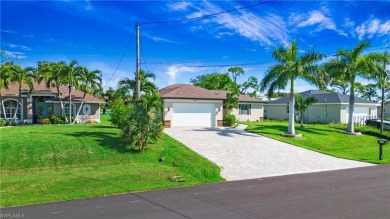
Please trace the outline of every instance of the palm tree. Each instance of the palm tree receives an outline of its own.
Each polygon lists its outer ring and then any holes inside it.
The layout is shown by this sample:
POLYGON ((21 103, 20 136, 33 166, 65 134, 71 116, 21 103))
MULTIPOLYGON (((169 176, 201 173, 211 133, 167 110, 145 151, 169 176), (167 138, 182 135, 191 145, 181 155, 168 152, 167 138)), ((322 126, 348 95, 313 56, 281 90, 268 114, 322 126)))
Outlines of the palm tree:
POLYGON ((61 77, 63 77, 63 83, 67 85, 68 86, 69 102, 69 123, 71 123, 72 119, 71 120, 72 112, 72 99, 71 95, 72 87, 77 88, 79 84, 79 81, 77 75, 78 75, 78 71, 80 71, 80 67, 78 65, 77 67, 77 62, 76 60, 72 60, 68 65, 64 62, 61 62, 59 71, 61 72, 61 77))
POLYGON ((16 119, 16 115, 19 109, 19 107, 21 103, 21 99, 22 87, 24 84, 28 85, 30 92, 33 90, 34 86, 33 87, 33 82, 36 76, 35 73, 35 69, 31 67, 29 67, 23 68, 19 65, 12 64, 11 69, 12 73, 11 78, 12 83, 17 83, 18 85, 18 89, 19 93, 18 98, 18 103, 16 107, 16 109, 14 113, 13 118, 16 119))
POLYGON ((54 63, 56 62, 48 62, 44 61, 42 62, 38 62, 38 82, 40 83, 43 81, 45 81, 46 88, 55 87, 57 91, 57 97, 59 98, 60 102, 61 109, 61 113, 64 117, 66 122, 69 123, 64 111, 64 106, 62 100, 60 89, 61 86, 65 84, 64 82, 64 78, 61 71, 61 66, 65 64, 64 62, 54 63))
POLYGON ((376 81, 378 85, 378 86, 381 90, 381 120, 380 131, 381 135, 383 133, 384 119, 384 112, 385 94, 385 90, 387 86, 388 88, 390 84, 389 81, 390 72, 386 69, 386 65, 389 63, 390 59, 390 55, 386 52, 385 52, 380 60, 373 61, 371 66, 373 67, 371 72, 372 79, 376 81))
POLYGON ((1 108, 1 112, 0 114, 3 114, 6 121, 6 115, 3 100, 1 97, 1 91, 3 88, 8 89, 8 87, 11 83, 12 76, 11 63, 5 63, 7 64, 2 64, 0 68, 0 90, 1 108))
POLYGON ((300 127, 303 128, 304 128, 303 119, 304 112, 306 111, 309 106, 317 102, 317 99, 313 97, 309 97, 305 99, 303 98, 301 94, 296 94, 295 97, 295 110, 297 110, 300 116, 300 127))
POLYGON ((77 77, 80 82, 79 87, 80 90, 84 92, 81 103, 74 120, 73 123, 74 124, 80 112, 84 102, 86 95, 87 94, 91 94, 95 92, 93 91, 100 90, 101 90, 102 77, 101 74, 102 74, 100 70, 89 71, 86 67, 80 67, 78 73, 77 77))
MULTIPOLYGON (((155 79, 155 75, 154 73, 146 72, 142 70, 140 70, 140 86, 141 96, 143 95, 152 94, 157 88, 153 81, 155 79)), ((136 99, 137 85, 136 79, 124 78, 125 79, 121 79, 118 83, 119 87, 121 87, 127 89, 133 101, 134 100, 136 99)))
POLYGON ((370 68, 369 67, 370 62, 379 58, 378 54, 370 53, 372 54, 364 55, 363 54, 364 49, 370 46, 369 41, 363 41, 357 45, 354 49, 350 50, 339 49, 336 55, 337 57, 328 61, 325 66, 326 69, 331 76, 331 77, 344 82, 348 82, 350 85, 349 110, 347 130, 348 133, 354 133, 354 127, 353 118, 355 99, 355 81, 357 76, 369 79, 370 68))
POLYGON ((302 56, 298 56, 298 48, 295 40, 293 40, 291 45, 287 48, 282 46, 273 52, 273 56, 279 63, 271 67, 267 74, 260 83, 260 89, 262 92, 268 89, 267 93, 269 97, 273 95, 274 91, 281 89, 285 89, 289 81, 290 83, 289 106, 289 125, 287 134, 291 135, 295 135, 294 119, 295 115, 294 111, 295 107, 294 85, 294 80, 298 78, 304 79, 316 85, 320 84, 317 76, 322 72, 321 68, 316 63, 322 59, 324 55, 314 52, 309 52, 302 56))

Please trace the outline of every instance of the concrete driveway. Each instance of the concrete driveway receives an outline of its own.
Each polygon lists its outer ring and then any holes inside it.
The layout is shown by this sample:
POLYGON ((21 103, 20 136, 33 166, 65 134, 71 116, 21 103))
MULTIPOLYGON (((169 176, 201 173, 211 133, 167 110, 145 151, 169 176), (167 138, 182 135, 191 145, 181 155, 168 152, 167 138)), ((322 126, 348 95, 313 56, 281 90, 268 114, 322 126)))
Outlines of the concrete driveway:
POLYGON ((337 158, 319 153, 261 136, 246 132, 242 130, 231 128, 215 128, 181 127, 165 129, 164 132, 182 143, 194 151, 213 162, 222 168, 222 177, 229 181, 293 174, 352 168, 368 166, 372 166, 373 164, 366 163, 337 158))

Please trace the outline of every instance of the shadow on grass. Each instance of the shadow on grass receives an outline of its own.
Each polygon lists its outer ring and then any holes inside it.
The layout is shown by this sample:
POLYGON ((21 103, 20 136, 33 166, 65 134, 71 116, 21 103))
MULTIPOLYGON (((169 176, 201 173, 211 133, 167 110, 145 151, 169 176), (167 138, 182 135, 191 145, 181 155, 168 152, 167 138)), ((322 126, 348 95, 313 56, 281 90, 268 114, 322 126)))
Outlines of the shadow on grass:
POLYGON ((78 139, 87 137, 89 138, 93 138, 93 139, 99 146, 117 151, 119 153, 123 154, 128 152, 133 153, 130 149, 126 147, 126 142, 121 137, 116 135, 116 134, 100 132, 72 132, 74 133, 69 133, 63 134, 74 137, 78 139))

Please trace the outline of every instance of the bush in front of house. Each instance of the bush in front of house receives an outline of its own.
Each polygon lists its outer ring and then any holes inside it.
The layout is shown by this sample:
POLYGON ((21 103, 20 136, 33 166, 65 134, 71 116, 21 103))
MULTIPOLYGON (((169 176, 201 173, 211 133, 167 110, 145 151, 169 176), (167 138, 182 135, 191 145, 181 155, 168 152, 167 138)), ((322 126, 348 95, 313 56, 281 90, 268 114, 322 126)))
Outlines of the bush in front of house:
POLYGON ((42 124, 51 124, 50 119, 48 118, 44 118, 46 119, 41 119, 40 122, 42 124))
POLYGON ((49 120, 51 124, 65 124, 66 122, 65 118, 64 116, 56 115, 53 114, 49 116, 49 120))
POLYGON ((6 126, 5 125, 5 121, 2 119, 0 119, 0 127, 6 126))
POLYGON ((224 121, 227 126, 232 126, 236 121, 236 117, 234 115, 230 114, 229 114, 225 116, 224 117, 224 121))

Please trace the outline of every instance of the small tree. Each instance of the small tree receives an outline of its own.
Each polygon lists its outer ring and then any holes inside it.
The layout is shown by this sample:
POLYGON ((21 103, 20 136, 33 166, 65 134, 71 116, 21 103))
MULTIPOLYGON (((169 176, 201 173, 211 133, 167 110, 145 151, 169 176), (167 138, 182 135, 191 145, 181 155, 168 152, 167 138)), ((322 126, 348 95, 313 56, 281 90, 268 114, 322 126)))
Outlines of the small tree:
POLYGON ((310 105, 311 105, 317 102, 317 99, 313 97, 309 97, 305 99, 300 95, 302 94, 295 94, 295 110, 297 110, 300 116, 300 127, 303 128, 304 128, 303 117, 304 113, 310 105))
POLYGON ((141 151, 145 149, 150 141, 155 141, 162 137, 163 126, 161 118, 161 102, 157 93, 152 94, 144 96, 141 99, 133 101, 129 114, 127 121, 122 129, 124 138, 130 142, 131 147, 137 149, 141 151))
POLYGON ((235 84, 236 83, 237 85, 237 77, 241 75, 244 75, 245 74, 245 70, 244 72, 243 68, 239 67, 235 66, 237 67, 232 67, 228 69, 228 71, 232 76, 232 78, 235 84))

